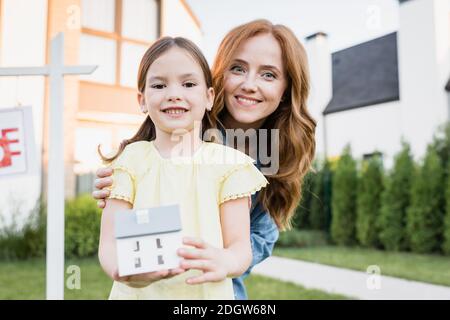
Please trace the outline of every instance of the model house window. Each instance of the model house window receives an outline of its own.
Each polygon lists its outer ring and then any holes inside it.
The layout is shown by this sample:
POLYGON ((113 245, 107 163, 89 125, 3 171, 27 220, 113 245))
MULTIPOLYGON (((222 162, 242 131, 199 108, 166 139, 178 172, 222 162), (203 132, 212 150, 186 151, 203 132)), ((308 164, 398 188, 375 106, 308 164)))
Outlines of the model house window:
POLYGON ((158 255, 158 264, 160 265, 164 264, 163 257, 162 255, 158 255))
POLYGON ((135 258, 135 268, 140 268, 141 266, 141 259, 139 258, 135 258))
POLYGON ((138 252, 140 250, 140 246, 139 241, 135 241, 134 244, 134 252, 138 252))
POLYGON ((157 238, 156 241, 157 247, 158 249, 162 248, 161 239, 157 238))
POLYGON ((159 37, 159 25, 160 9, 159 0, 135 0, 131 1, 121 0, 81 0, 82 28, 79 59, 81 64, 94 64, 100 66, 92 75, 82 76, 80 78, 87 81, 96 82, 119 86, 136 87, 138 67, 140 61, 144 53, 151 43, 159 37))

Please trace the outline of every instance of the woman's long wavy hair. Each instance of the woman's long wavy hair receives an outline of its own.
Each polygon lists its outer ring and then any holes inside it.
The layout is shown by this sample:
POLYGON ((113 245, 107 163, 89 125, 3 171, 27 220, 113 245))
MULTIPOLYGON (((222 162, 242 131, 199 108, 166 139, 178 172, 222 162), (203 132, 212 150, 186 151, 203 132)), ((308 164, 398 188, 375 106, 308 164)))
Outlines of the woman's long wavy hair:
MULTIPOLYGON (((200 66, 204 76, 207 89, 208 88, 212 87, 212 78, 210 69, 206 59, 198 47, 191 41, 182 37, 162 37, 153 43, 146 51, 141 60, 138 72, 137 83, 139 92, 145 94, 147 72, 154 61, 170 49, 175 46, 184 50, 189 53, 200 66)), ((156 137, 155 126, 151 118, 147 115, 145 120, 133 137, 122 141, 118 150, 113 156, 109 157, 103 155, 100 150, 100 146, 98 146, 98 151, 103 161, 107 163, 114 161, 123 151, 128 144, 139 141, 153 141, 156 137)), ((213 121, 210 112, 206 110, 202 122, 202 137, 206 128, 211 128, 213 121)))
POLYGON ((305 174, 310 170, 315 151, 315 131, 316 123, 307 110, 307 101, 310 83, 307 56, 304 48, 291 30, 283 25, 274 25, 266 20, 256 20, 237 27, 230 31, 221 42, 212 70, 213 84, 216 94, 215 102, 211 112, 212 127, 223 127, 222 121, 227 113, 224 96, 224 76, 231 66, 232 59, 240 46, 248 39, 261 34, 272 34, 280 45, 287 75, 287 87, 283 100, 275 111, 267 117, 263 125, 264 129, 279 129, 279 169, 277 173, 267 177, 270 184, 259 193, 259 202, 268 210, 279 228, 283 230, 291 228, 291 221, 301 197, 302 182, 305 174))

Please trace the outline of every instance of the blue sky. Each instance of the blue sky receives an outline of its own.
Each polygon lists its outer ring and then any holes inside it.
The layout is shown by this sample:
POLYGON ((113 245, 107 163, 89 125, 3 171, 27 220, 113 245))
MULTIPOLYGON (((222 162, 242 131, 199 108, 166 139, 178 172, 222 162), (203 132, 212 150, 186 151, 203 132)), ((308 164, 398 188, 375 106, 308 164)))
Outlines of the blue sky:
POLYGON ((343 49, 397 30, 398 26, 398 0, 187 0, 189 4, 201 23, 204 36, 203 51, 211 64, 222 37, 234 26, 259 18, 264 18, 276 23, 284 24, 292 29, 302 42, 306 36, 319 31, 328 33, 331 52, 343 49))

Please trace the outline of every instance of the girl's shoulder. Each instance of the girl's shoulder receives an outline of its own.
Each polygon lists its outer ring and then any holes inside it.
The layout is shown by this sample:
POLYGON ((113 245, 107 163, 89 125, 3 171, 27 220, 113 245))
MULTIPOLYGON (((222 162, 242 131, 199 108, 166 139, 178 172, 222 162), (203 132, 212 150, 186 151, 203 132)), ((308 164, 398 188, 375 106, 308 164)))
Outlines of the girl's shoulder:
POLYGON ((137 141, 127 145, 124 149, 124 153, 126 152, 130 154, 138 154, 147 153, 151 150, 151 146, 152 142, 148 141, 137 141))
POLYGON ((218 196, 218 205, 227 201, 244 197, 248 197, 255 193, 268 184, 268 181, 255 165, 255 160, 241 151, 235 149, 224 145, 214 144, 208 144, 206 149, 209 155, 208 160, 213 162, 213 175, 215 176, 217 185, 219 191, 218 196))
POLYGON ((128 144, 121 153, 115 160, 111 162, 110 166, 114 168, 123 168, 136 174, 147 169, 146 167, 151 163, 150 159, 152 151, 151 142, 145 141, 139 141, 128 144))
POLYGON ((203 158, 211 164, 226 165, 224 166, 233 165, 241 165, 252 164, 256 162, 255 160, 244 153, 231 147, 224 145, 216 143, 209 142, 205 142, 205 146, 203 154, 203 158))

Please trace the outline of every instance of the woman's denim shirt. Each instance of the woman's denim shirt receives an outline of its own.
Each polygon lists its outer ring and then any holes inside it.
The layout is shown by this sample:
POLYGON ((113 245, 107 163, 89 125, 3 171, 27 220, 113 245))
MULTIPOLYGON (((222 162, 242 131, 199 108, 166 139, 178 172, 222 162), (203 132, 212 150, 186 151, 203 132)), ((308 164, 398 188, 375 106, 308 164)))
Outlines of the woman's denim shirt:
MULTIPOLYGON (((235 298, 237 300, 244 300, 248 299, 244 284, 244 280, 250 273, 253 267, 261 262, 271 255, 275 243, 278 239, 279 233, 278 229, 274 221, 268 212, 269 211, 264 210, 257 200, 259 192, 257 192, 251 197, 252 203, 250 214, 250 235, 253 259, 250 266, 244 274, 237 278, 232 279, 235 298)), ((220 128, 223 143, 226 144, 226 131, 222 128, 220 128)), ((258 157, 257 157, 255 166, 261 171, 261 164, 258 157)))
MULTIPOLYGON (((253 267, 271 255, 274 245, 278 238, 279 234, 278 228, 268 212, 263 209, 259 202, 257 202, 258 191, 252 197, 252 205, 250 213, 250 233, 252 252, 253 258, 250 266, 244 274, 237 278, 233 278, 233 284, 235 299, 240 300, 244 300, 248 299, 244 284, 244 280, 250 273, 253 267)), ((256 167, 261 171, 261 164, 257 158, 256 167)))

